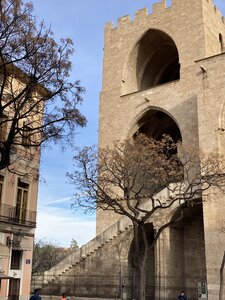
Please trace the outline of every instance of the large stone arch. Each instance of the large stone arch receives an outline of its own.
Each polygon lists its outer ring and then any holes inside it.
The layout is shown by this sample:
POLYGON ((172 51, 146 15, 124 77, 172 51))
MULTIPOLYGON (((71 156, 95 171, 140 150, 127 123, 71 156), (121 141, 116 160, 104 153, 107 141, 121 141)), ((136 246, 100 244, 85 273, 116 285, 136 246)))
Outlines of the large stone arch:
POLYGON ((158 107, 152 107, 148 109, 141 112, 136 118, 130 128, 128 135, 128 139, 135 136, 138 133, 145 133, 148 137, 152 137, 158 140, 162 137, 163 133, 171 136, 175 142, 182 142, 182 134, 178 123, 174 117, 168 112, 158 107))
MULTIPOLYGON (((153 247, 152 249, 148 251, 148 256, 146 264, 146 299, 153 299, 155 294, 155 287, 156 283, 155 278, 155 251, 153 247)), ((154 238, 154 230, 153 223, 151 222, 145 224, 145 229, 149 243, 150 245, 154 238)), ((132 240, 129 251, 128 256, 129 263, 132 268, 132 262, 134 247, 134 240, 132 240)), ((136 282, 135 278, 132 278, 134 286, 134 288, 136 288, 135 283, 136 282)), ((140 246, 143 242, 140 235, 140 241, 139 239, 140 246)))
POLYGON ((165 244, 168 248, 163 250, 167 257, 164 268, 165 283, 166 281, 170 287, 167 291, 166 297, 169 299, 173 299, 180 290, 184 290, 188 295, 188 299, 196 299, 198 288, 198 284, 206 282, 206 269, 205 246, 204 230, 203 211, 203 205, 201 199, 197 199, 192 206, 182 207, 181 206, 175 209, 171 215, 171 220, 177 220, 179 217, 179 221, 174 223, 167 231, 169 233, 164 236, 167 240, 165 244))
MULTIPOLYGON (((155 107, 151 107, 151 108, 141 113, 136 119, 130 131, 130 137, 135 138, 135 134, 142 133, 148 136, 157 140, 160 140, 164 134, 170 135, 175 142, 182 142, 182 136, 177 122, 175 118, 168 112, 160 108, 155 107)), ((146 273, 147 277, 146 284, 146 299, 153 299, 154 295, 156 294, 157 290, 156 286, 158 285, 157 278, 157 269, 156 264, 158 264, 156 255, 156 251, 155 247, 149 251, 146 266, 146 273)), ((150 241, 153 237, 155 233, 154 229, 155 223, 154 217, 146 223, 146 231, 150 241)), ((130 253, 132 253, 132 242, 131 244, 130 253)), ((161 212, 164 214, 164 211, 161 212)))
POLYGON ((150 28, 152 29, 147 30, 131 50, 125 62, 123 74, 123 93, 125 94, 150 88, 160 84, 166 83, 180 78, 180 68, 178 51, 175 43, 171 37, 166 33, 160 30, 150 28))
POLYGON ((170 135, 176 143, 177 142, 182 140, 182 139, 180 130, 177 124, 171 116, 162 110, 152 108, 146 112, 138 121, 137 124, 139 128, 138 131, 142 133, 143 133, 149 137, 152 137, 157 140, 160 140, 164 134, 170 135))

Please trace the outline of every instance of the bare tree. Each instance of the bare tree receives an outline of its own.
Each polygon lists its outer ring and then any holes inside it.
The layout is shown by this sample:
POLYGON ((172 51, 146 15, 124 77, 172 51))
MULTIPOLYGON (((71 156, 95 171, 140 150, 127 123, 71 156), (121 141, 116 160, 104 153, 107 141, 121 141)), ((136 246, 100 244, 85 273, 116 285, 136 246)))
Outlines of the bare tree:
POLYGON ((81 95, 84 91, 79 81, 71 82, 69 78, 72 65, 70 58, 74 51, 73 44, 70 38, 62 39, 58 44, 55 40, 51 28, 46 28, 43 22, 37 24, 36 18, 32 15, 33 8, 31 3, 23 0, 0 0, 0 58, 0 169, 8 168, 12 171, 14 162, 19 160, 26 155, 34 156, 35 151, 37 151, 42 143, 49 141, 59 142, 67 145, 72 143, 72 138, 76 129, 85 125, 86 120, 77 107, 82 101, 81 95))
POLYGON ((163 230, 168 227, 181 220, 183 215, 182 211, 189 205, 197 205, 202 203, 202 194, 209 192, 215 187, 223 190, 225 182, 221 167, 221 162, 217 155, 211 154, 209 158, 201 156, 199 152, 193 150, 186 154, 179 145, 179 159, 177 153, 177 146, 170 137, 166 136, 159 141, 150 139, 143 135, 139 135, 134 142, 127 141, 123 143, 115 143, 113 148, 99 149, 98 153, 96 147, 86 147, 80 150, 74 158, 75 166, 75 171, 71 174, 67 175, 78 193, 74 194, 74 209, 83 207, 86 211, 96 209, 109 210, 126 217, 131 220, 133 225, 134 247, 132 264, 136 273, 137 283, 137 294, 135 298, 141 300, 145 299, 145 269, 147 254, 154 246, 163 230), (177 216, 161 226, 149 242, 145 226, 146 222, 151 222, 156 214, 160 213, 169 214, 170 210, 179 207, 181 211, 177 216), (167 189, 167 193, 163 193, 163 198, 160 193, 163 189, 167 189))
MULTIPOLYGON (((40 240, 34 242, 33 260, 32 265, 32 276, 35 276, 47 270, 48 270, 57 264, 74 251, 71 247, 69 248, 62 247, 56 243, 51 242, 44 239, 40 239, 40 240)), ((76 243, 75 239, 74 241, 74 245, 76 243)))

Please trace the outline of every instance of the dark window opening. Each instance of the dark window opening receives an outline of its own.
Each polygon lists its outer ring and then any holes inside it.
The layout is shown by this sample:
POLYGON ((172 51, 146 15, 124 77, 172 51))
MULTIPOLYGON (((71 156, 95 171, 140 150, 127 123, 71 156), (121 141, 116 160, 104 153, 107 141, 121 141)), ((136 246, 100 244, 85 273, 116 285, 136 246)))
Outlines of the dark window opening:
POLYGON ((160 30, 153 29, 149 29, 136 44, 130 52, 125 64, 123 78, 123 93, 130 93, 151 88, 160 84, 168 83, 180 79, 180 66, 178 49, 173 39, 166 33, 160 30))
POLYGON ((17 198, 16 201, 16 215, 15 215, 17 222, 24 224, 26 220, 27 208, 28 200, 28 196, 29 184, 24 182, 19 179, 18 180, 17 198))
POLYGON ((219 39, 221 50, 221 52, 224 52, 225 48, 222 34, 220 32, 219 34, 219 39))
MULTIPOLYGON (((170 183, 174 182, 178 182, 183 179, 183 167, 182 163, 179 158, 179 151, 178 143, 182 141, 181 133, 175 121, 167 114, 161 111, 157 110, 151 109, 138 121, 138 125, 139 129, 133 136, 135 141, 137 135, 141 133, 148 137, 157 141, 160 141, 165 135, 170 137, 165 144, 163 150, 165 156, 166 154, 166 159, 169 160, 177 172, 168 179, 170 183)), ((154 184, 152 190, 159 192, 161 190, 166 186, 165 182, 161 182, 160 179, 157 184, 154 184)), ((150 190, 150 185, 147 189, 150 190)), ((140 184, 141 187, 141 181, 140 184)))
POLYGON ((149 29, 140 41, 138 49, 137 72, 137 77, 139 81, 139 89, 145 89, 161 84, 180 79, 180 68, 178 51, 176 46, 172 39, 165 33, 161 31, 157 30, 149 29))
POLYGON ((13 270, 17 270, 21 268, 21 267, 22 251, 20 250, 12 250, 11 263, 11 269, 13 270))
POLYGON ((161 111, 154 110, 152 109, 143 117, 139 120, 139 132, 145 134, 146 136, 154 138, 155 140, 159 140, 162 139, 163 135, 169 135, 173 140, 176 143, 182 140, 179 128, 173 119, 165 113, 161 111))

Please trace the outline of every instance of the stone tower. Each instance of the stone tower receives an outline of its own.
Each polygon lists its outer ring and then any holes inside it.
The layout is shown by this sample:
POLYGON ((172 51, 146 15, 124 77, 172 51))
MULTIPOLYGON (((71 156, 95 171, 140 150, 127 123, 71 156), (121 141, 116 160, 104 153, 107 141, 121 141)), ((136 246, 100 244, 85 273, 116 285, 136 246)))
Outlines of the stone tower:
MULTIPOLYGON (((196 147, 207 153, 213 151, 225 155, 225 69, 225 21, 211 0, 173 0, 170 7, 166 7, 166 0, 153 4, 151 15, 145 8, 136 12, 134 21, 128 15, 118 19, 117 28, 111 23, 106 24, 105 35, 103 78, 103 85, 100 102, 99 133, 99 147, 112 146, 114 141, 130 138, 138 131, 158 139, 165 133, 169 134, 176 140, 181 140, 184 147, 196 147)), ((184 217, 180 223, 163 231, 153 250, 149 254, 147 269, 147 300, 175 300, 181 288, 186 291, 189 299, 204 299, 213 300, 218 299, 220 278, 219 272, 225 247, 224 236, 218 232, 218 221, 225 219, 225 195, 218 192, 209 196, 203 195, 202 204, 188 208, 184 217)), ((132 299, 134 293, 133 275, 129 257, 132 247, 133 232, 129 220, 107 211, 97 211, 97 236, 58 265, 47 271, 33 282, 34 287, 43 287, 42 295, 58 295, 65 290, 71 296, 84 296, 132 299)), ((149 221, 149 231, 152 235, 163 223, 166 217, 162 213, 149 221)), ((169 217, 171 220, 177 213, 172 211, 169 217)))
MULTIPOLYGON (((116 28, 112 23, 106 24, 105 36, 103 76, 103 85, 100 100, 99 135, 99 147, 111 146, 115 140, 124 140, 131 137, 138 131, 144 132, 153 137, 159 137, 164 133, 169 133, 176 140, 181 139, 184 147, 191 145, 199 148, 205 152, 214 151, 225 154, 225 136, 218 134, 218 129, 223 131, 225 126, 225 113, 224 109, 225 101, 225 21, 212 0, 172 0, 171 6, 167 7, 166 0, 153 4, 151 15, 145 8, 137 11, 132 22, 129 16, 120 17, 116 28)), ((222 260, 225 243, 218 233, 217 220, 223 220, 225 211, 225 195, 217 195, 216 199, 207 197, 200 211, 192 211, 192 219, 182 226, 182 230, 178 233, 171 229, 164 233, 155 250, 156 273, 168 278, 180 273, 180 267, 184 278, 184 285, 192 284, 192 276, 196 275, 195 285, 201 282, 208 283, 208 299, 213 300, 218 297, 219 269, 222 260), (192 260, 192 266, 188 263, 192 260)), ((98 211, 97 216, 97 235, 120 219, 115 213, 98 211)))

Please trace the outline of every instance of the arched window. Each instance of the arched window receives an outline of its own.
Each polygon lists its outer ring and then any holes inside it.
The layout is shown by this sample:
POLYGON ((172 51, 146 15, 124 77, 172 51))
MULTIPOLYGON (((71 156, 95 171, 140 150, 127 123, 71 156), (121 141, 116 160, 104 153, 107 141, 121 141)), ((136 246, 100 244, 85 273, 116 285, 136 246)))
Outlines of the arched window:
POLYGON ((166 83, 180 78, 180 68, 178 51, 176 46, 172 38, 164 32, 159 30, 153 29, 149 29, 142 37, 132 50, 129 55, 129 56, 125 65, 124 74, 124 81, 125 93, 127 93, 150 88, 160 84, 166 83))
POLYGON ((137 130, 141 133, 144 133, 146 136, 151 137, 157 140, 160 140, 164 134, 169 135, 173 140, 176 143, 182 140, 180 131, 175 121, 167 114, 162 111, 154 109, 150 109, 138 122, 139 130, 137 130))

